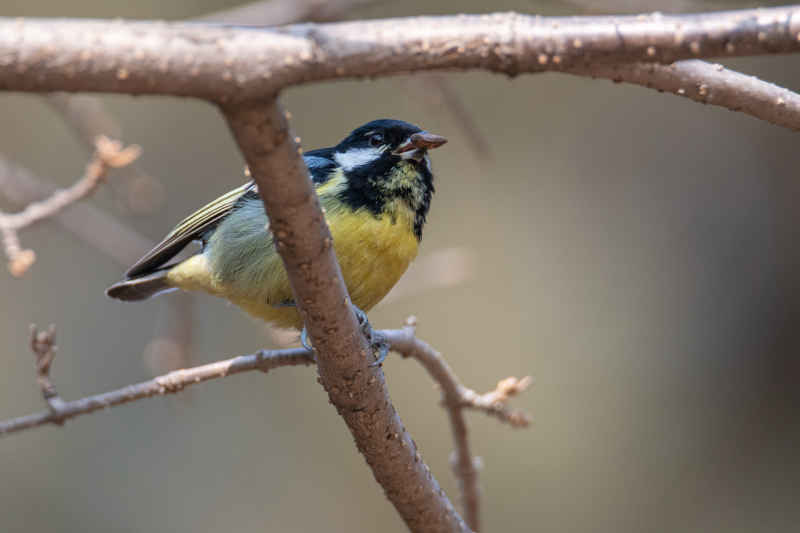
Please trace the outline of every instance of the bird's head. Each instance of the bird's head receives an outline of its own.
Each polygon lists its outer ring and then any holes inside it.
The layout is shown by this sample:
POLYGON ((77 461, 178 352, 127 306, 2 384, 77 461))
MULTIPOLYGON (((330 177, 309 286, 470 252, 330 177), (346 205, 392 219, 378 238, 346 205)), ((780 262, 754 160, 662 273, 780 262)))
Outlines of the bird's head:
POLYGON ((403 161, 424 162, 428 150, 445 144, 447 140, 443 137, 429 133, 414 125, 403 121, 387 119, 378 119, 370 122, 356 129, 335 147, 334 158, 341 167, 348 171, 360 166, 380 164, 391 166, 403 161))
POLYGON ((428 151, 448 142, 444 137, 427 132, 412 124, 397 120, 382 119, 372 121, 356 129, 334 148, 332 157, 342 170, 349 185, 342 193, 342 198, 353 206, 366 207, 376 215, 394 207, 397 200, 403 201, 416 214, 415 231, 419 238, 428 210, 431 196, 434 191, 432 169, 428 151))

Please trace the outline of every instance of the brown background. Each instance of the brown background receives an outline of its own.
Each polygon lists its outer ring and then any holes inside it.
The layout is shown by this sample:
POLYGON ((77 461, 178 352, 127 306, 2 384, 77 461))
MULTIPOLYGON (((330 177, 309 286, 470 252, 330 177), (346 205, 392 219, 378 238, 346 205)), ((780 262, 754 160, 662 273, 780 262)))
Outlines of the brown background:
MULTIPOLYGON (((798 264, 796 201, 800 160, 797 135, 743 115, 639 88, 553 74, 505 78, 482 73, 447 75, 491 145, 492 159, 479 160, 456 120, 406 76, 367 82, 337 82, 292 89, 283 96, 305 148, 331 145, 356 125, 378 117, 402 118, 449 137, 452 142, 434 154, 437 190, 421 254, 456 246, 475 254, 473 277, 463 284, 396 299, 370 313, 376 327, 395 327, 412 312, 419 317, 421 336, 441 350, 465 383, 484 391, 505 375, 534 375, 535 387, 514 403, 534 415, 534 426, 516 432, 476 413, 469 416, 473 445, 485 464, 481 476, 486 531, 632 532, 647 531, 791 531, 800 515, 791 487, 798 487, 798 264)), ((72 532, 403 531, 404 527, 380 491, 309 368, 243 375, 76 420, 61 428, 44 428, 0 439, 0 530, 72 532)), ((21 281, 0 270, 0 419, 43 408, 26 345, 29 322, 58 324, 60 350, 52 376, 67 400, 149 378, 156 367, 143 354, 170 297, 133 306, 106 299, 103 288, 120 277, 124 267, 51 222, 22 233, 23 243, 35 249, 40 259, 21 281)), ((242 161, 217 111, 208 105, 187 99, 103 97, 120 120, 126 140, 143 145, 141 166, 164 183, 164 202, 149 214, 135 214, 121 205, 122 185, 105 186, 91 201, 155 240, 188 212, 242 181, 242 161)), ((65 186, 81 174, 87 152, 57 115, 34 95, 0 94, 0 153, 65 186)), ((391 357, 385 366, 393 398, 423 454, 450 495, 457 495, 448 464, 452 441, 429 379, 415 363, 391 357)), ((701 10, 755 6, 736 2, 394 2, 357 10, 352 17, 515 10, 553 15, 679 8, 701 10)), ((272 343, 264 327, 222 301, 200 295, 194 299, 192 364, 254 351, 272 343)), ((2 15, 181 19, 235 4, 218 1, 61 2, 0 1, 2 15)), ((726 64, 794 89, 800 88, 796 56, 731 61, 726 64)))

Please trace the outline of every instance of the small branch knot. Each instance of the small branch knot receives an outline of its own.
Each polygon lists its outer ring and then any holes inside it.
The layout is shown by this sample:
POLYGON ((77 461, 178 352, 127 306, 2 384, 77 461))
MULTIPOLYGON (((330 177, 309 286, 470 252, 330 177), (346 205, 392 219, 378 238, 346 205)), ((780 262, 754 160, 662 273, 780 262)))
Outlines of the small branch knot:
POLYGON ((36 253, 30 249, 22 249, 12 255, 8 262, 8 268, 11 275, 18 278, 24 275, 36 261, 36 253))
POLYGON ((130 145, 124 148, 122 142, 112 139, 103 135, 99 135, 95 139, 94 143, 97 157, 105 166, 112 168, 119 168, 124 167, 130 164, 140 156, 141 152, 141 147, 137 145, 130 145))
POLYGON ((40 330, 33 323, 30 327, 30 347, 34 355, 37 378, 42 394, 52 413, 56 416, 55 423, 63 425, 63 419, 60 415, 64 403, 59 396, 50 378, 50 369, 57 352, 56 339, 56 326, 52 324, 45 330, 40 330))
POLYGON ((162 376, 156 377, 155 381, 160 388, 159 393, 164 394, 180 392, 185 387, 185 372, 181 370, 177 370, 162 376))

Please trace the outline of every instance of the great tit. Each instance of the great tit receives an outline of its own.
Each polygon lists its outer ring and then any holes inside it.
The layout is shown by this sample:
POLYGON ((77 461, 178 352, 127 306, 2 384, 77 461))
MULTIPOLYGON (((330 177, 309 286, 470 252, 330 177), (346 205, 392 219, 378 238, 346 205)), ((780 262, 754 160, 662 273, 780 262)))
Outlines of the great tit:
MULTIPOLYGON (((379 119, 357 128, 336 146, 307 152, 304 158, 332 235, 333 244, 352 303, 367 312, 384 297, 400 278, 416 255, 434 190, 432 169, 428 150, 443 145, 446 139, 399 120, 379 119)), ((275 248, 267 217, 255 183, 249 182, 225 194, 184 219, 157 245, 126 272, 126 278, 106 289, 107 296, 124 301, 143 300, 162 292, 177 289, 206 292, 229 300, 250 314, 276 326, 301 328, 303 323, 294 303, 286 272, 275 248), (168 263, 193 240, 201 242, 201 250, 184 261, 168 263)))

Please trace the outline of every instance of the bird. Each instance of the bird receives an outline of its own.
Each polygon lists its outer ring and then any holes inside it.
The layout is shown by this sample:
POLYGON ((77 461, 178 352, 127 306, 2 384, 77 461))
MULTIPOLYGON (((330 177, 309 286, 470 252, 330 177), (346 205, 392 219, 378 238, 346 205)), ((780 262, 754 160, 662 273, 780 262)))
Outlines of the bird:
MULTIPOLYGON (((379 364, 389 350, 380 339, 370 337, 372 331, 366 315, 394 286, 417 255, 434 191, 433 174, 429 150, 442 146, 448 139, 401 120, 377 119, 356 128, 335 146, 306 152, 303 156, 333 239, 333 245, 354 310, 365 332, 380 352, 379 364)), ((159 243, 128 269, 123 280, 110 286, 105 292, 109 297, 124 301, 139 301, 172 290, 199 291, 227 299, 247 313, 276 327, 302 329, 302 343, 309 348, 302 318, 297 309, 285 269, 276 250, 267 215, 254 182, 250 181, 212 201, 184 219, 159 243), (179 262, 173 258, 194 240, 200 243, 199 251, 179 262)))

